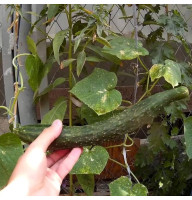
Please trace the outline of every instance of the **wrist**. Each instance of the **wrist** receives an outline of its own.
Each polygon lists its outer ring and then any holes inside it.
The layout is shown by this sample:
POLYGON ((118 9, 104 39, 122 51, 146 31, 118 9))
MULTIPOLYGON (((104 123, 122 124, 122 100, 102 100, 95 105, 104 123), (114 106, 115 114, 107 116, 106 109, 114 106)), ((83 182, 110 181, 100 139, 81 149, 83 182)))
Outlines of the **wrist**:
POLYGON ((27 196, 28 194, 28 190, 26 186, 24 187, 23 188, 23 184, 20 184, 13 181, 14 182, 11 182, 5 187, 0 191, 0 199, 4 197, 20 196, 27 196))

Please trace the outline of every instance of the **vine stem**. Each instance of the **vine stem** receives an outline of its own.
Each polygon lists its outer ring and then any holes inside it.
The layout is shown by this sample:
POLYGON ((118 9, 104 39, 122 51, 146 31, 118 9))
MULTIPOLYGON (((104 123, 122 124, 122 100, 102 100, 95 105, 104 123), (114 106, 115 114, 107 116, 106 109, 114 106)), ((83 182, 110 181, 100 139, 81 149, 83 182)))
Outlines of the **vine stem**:
MULTIPOLYGON (((69 5, 68 19, 69 29, 69 44, 68 59, 71 59, 72 57, 72 18, 71 14, 72 10, 71 5, 69 5)), ((69 93, 70 96, 69 101, 69 126, 72 126, 72 103, 71 99, 72 95, 73 94, 69 93)), ((71 62, 69 65, 69 88, 72 89, 72 71, 73 67, 71 62)))
POLYGON ((152 91, 152 90, 155 86, 159 80, 158 78, 153 84, 150 89, 146 91, 138 101, 137 103, 141 101, 148 93, 152 91))
MULTIPOLYGON (((23 80, 21 72, 19 70, 20 84, 20 88, 19 85, 17 78, 17 75, 16 78, 16 82, 14 83, 15 91, 14 96, 14 100, 12 104, 10 109, 8 108, 6 109, 11 118, 10 117, 9 123, 11 123, 14 119, 14 128, 16 128, 16 121, 17 105, 18 97, 20 93, 24 88, 23 84, 23 80)), ((17 74, 17 65, 15 64, 15 60, 20 57, 23 56, 27 56, 32 54, 26 53, 22 53, 24 54, 19 54, 13 58, 12 63, 15 69, 15 74, 17 74)))
POLYGON ((133 139, 131 137, 130 138, 128 134, 126 134, 124 140, 124 142, 122 144, 109 146, 104 148, 106 148, 106 149, 110 148, 123 147, 121 146, 126 147, 131 147, 134 143, 133 139), (127 144, 127 140, 128 138, 131 142, 131 144, 127 145, 126 142, 127 144))
POLYGON ((5 106, 0 106, 0 109, 3 109, 7 111, 8 113, 8 114, 12 116, 13 114, 10 110, 10 109, 5 106))
POLYGON ((130 105, 132 105, 132 102, 126 100, 122 100, 122 102, 124 102, 130 105))
MULTIPOLYGON (((69 10, 68 12, 66 8, 65 11, 66 9, 67 20, 68 18, 69 32, 69 46, 68 55, 68 59, 71 59, 72 57, 72 14, 71 16, 72 12, 72 8, 70 3, 69 6, 69 10)), ((71 98, 72 100, 72 95, 73 94, 69 93, 69 126, 72 126, 72 101, 71 98)), ((72 89, 72 73, 73 67, 71 62, 69 65, 69 88, 72 89)), ((71 174, 69 175, 70 183, 70 189, 69 193, 72 197, 73 195, 73 187, 74 189, 73 180, 73 175, 71 174)))
POLYGON ((146 71, 147 72, 149 72, 148 68, 146 67, 142 61, 139 56, 137 57, 141 65, 146 71))

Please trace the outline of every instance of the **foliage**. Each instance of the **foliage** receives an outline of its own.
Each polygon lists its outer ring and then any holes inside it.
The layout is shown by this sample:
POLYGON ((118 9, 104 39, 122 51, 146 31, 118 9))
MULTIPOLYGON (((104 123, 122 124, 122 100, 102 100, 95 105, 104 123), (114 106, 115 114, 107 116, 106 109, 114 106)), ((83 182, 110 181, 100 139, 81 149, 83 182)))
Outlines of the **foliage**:
POLYGON ((148 192, 146 187, 143 185, 138 183, 133 186, 132 187, 132 183, 128 177, 122 176, 109 184, 109 185, 111 196, 146 196, 148 192))
POLYGON ((109 157, 108 153, 105 148, 104 148, 100 146, 95 146, 91 149, 87 148, 89 147, 84 148, 84 151, 80 158, 70 173, 73 174, 100 174, 103 170, 107 162, 109 157))
POLYGON ((180 140, 176 141, 168 135, 168 127, 159 123, 157 123, 151 127, 150 131, 150 135, 148 137, 148 144, 141 147, 136 155, 136 159, 135 164, 136 168, 135 173, 140 178, 142 183, 148 188, 150 195, 158 195, 167 196, 171 195, 175 196, 179 195, 188 195, 191 193, 186 189, 192 187, 191 183, 189 182, 192 171, 192 160, 188 160, 188 156, 186 155, 185 150, 184 140, 180 140))
POLYGON ((22 155, 23 151, 23 150, 20 139, 15 135, 14 135, 11 133, 7 133, 0 136, 0 176, 1 176, 0 183, 0 189, 2 189, 7 183, 14 168, 17 162, 18 158, 22 155))
POLYGON ((72 89, 70 92, 73 94, 85 104, 89 106, 92 109, 99 115, 105 114, 116 109, 121 104, 122 98, 120 92, 115 89, 114 89, 117 83, 117 78, 115 74, 115 73, 104 70, 103 69, 95 68, 93 72, 88 76, 82 80, 77 83, 72 89))
MULTIPOLYGON (((34 102, 36 103, 53 89, 66 82, 66 87, 69 86, 69 97, 60 97, 55 103, 52 109, 41 119, 41 123, 47 124, 58 118, 63 120, 65 116, 66 110, 68 110, 69 122, 69 126, 72 126, 74 122, 72 116, 72 104, 78 105, 73 109, 76 109, 81 119, 84 119, 81 125, 89 124, 106 119, 115 114, 123 110, 122 102, 124 102, 120 93, 116 88, 120 72, 127 66, 123 62, 129 60, 135 63, 136 58, 138 67, 132 69, 132 74, 144 89, 143 94, 138 101, 151 94, 153 89, 159 81, 163 79, 163 84, 162 89, 184 85, 192 89, 191 51, 187 42, 184 38, 184 34, 188 29, 186 22, 177 10, 169 10, 168 5, 159 5, 143 4, 137 5, 138 16, 136 17, 137 23, 143 27, 146 26, 155 25, 156 29, 151 31, 147 36, 140 30, 139 35, 143 41, 136 41, 132 38, 128 38, 118 33, 113 32, 109 27, 108 20, 114 5, 105 5, 101 4, 93 6, 93 10, 89 10, 81 5, 54 4, 46 5, 38 16, 37 21, 32 24, 29 34, 26 40, 30 54, 17 55, 20 56, 26 55, 25 67, 28 77, 28 82, 31 88, 34 92, 34 102), (59 14, 66 14, 68 26, 64 27, 66 29, 59 31, 52 39, 47 33, 43 33, 38 25, 42 19, 46 19, 45 25, 49 26, 59 14), (32 40, 32 35, 35 28, 45 35, 44 40, 50 39, 50 45, 47 49, 47 59, 44 63, 38 55, 38 46, 41 42, 32 40), (44 77, 49 74, 52 68, 53 64, 57 66, 61 76, 51 83, 42 91, 40 91, 40 85, 44 77), (184 62, 176 57, 174 51, 176 45, 181 45, 189 59, 188 63, 184 62), (142 58, 149 55, 151 65, 145 66, 142 58), (69 74, 67 77, 62 73, 64 68, 68 68, 69 74), (140 21, 140 16, 144 9, 144 21, 140 21), (106 63, 111 65, 110 70, 105 66, 106 63), (166 9, 164 14, 160 14, 162 9, 166 9), (99 67, 95 68, 95 62, 99 67), (156 20, 155 16, 159 16, 156 20)), ((185 101, 171 103, 166 109, 164 114, 168 117, 161 123, 153 123, 149 131, 148 144, 140 149, 136 159, 137 173, 141 180, 141 183, 136 179, 136 183, 130 181, 128 177, 121 177, 109 184, 110 191, 111 195, 147 195, 147 188, 152 195, 180 195, 184 193, 188 176, 191 172, 191 161, 187 159, 186 152, 190 159, 192 150, 190 130, 191 128, 191 118, 186 118, 182 111, 187 108, 185 101), (172 139, 170 135, 178 135, 178 127, 174 125, 178 118, 185 121, 185 131, 186 153, 183 146, 172 139), (169 122, 172 126, 172 129, 167 125, 169 122)), ((87 195, 92 195, 94 188, 94 174, 100 174, 103 170, 109 158, 109 155, 104 147, 98 146, 93 147, 85 147, 84 152, 79 161, 72 170, 71 175, 76 174, 79 183, 87 195)), ((11 144, 16 152, 12 161, 3 160, 9 173, 2 171, 5 182, 0 185, 4 186, 18 157, 21 153, 20 144, 17 137, 16 143, 11 144)), ((134 17, 126 12, 126 7, 131 5, 117 5, 123 14, 120 20, 126 20, 134 17)), ((19 16, 25 19, 19 5, 8 5, 11 9, 10 16, 13 12, 17 12, 19 16)), ((10 108, 3 107, 11 117, 14 117, 13 109, 19 94, 14 97, 15 100, 10 108)), ((8 136, 14 139, 15 136, 8 134, 8 136)), ((0 149, 4 147, 0 141, 0 149)), ((5 160, 3 153, 0 157, 5 160)), ((125 145, 127 137, 125 140, 122 146, 125 145)), ((16 71, 17 67, 13 61, 16 71)), ((7 152, 8 157, 11 152, 7 152)), ((137 88, 137 81, 135 87, 137 88)))

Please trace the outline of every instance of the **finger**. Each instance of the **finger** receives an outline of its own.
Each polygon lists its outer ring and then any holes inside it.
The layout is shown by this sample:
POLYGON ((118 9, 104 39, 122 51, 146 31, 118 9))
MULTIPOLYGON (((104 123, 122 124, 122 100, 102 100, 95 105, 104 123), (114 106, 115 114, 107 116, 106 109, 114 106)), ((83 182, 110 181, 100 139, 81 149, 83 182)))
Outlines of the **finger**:
POLYGON ((55 120, 50 127, 47 128, 43 130, 43 131, 31 144, 28 148, 28 151, 37 147, 38 148, 39 148, 45 152, 46 152, 46 151, 49 146, 60 134, 62 130, 62 122, 59 120, 55 120))
POLYGON ((53 165, 57 162, 59 161, 57 160, 59 160, 70 152, 70 150, 68 149, 64 150, 60 150, 56 151, 47 157, 47 167, 51 167, 53 165))
POLYGON ((76 148, 72 149, 70 153, 64 158, 60 159, 54 166, 53 164, 53 169, 55 169, 55 170, 62 180, 63 180, 66 175, 70 172, 75 164, 78 160, 82 152, 82 148, 76 148))

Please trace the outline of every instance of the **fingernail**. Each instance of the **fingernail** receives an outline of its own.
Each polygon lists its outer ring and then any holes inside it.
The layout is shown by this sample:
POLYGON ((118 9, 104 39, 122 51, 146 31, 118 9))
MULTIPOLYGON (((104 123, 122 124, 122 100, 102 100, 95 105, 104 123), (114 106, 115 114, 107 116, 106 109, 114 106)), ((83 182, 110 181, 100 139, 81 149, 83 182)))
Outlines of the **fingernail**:
POLYGON ((57 127, 63 126, 62 125, 62 124, 61 120, 55 120, 54 122, 53 120, 52 126, 57 127))

